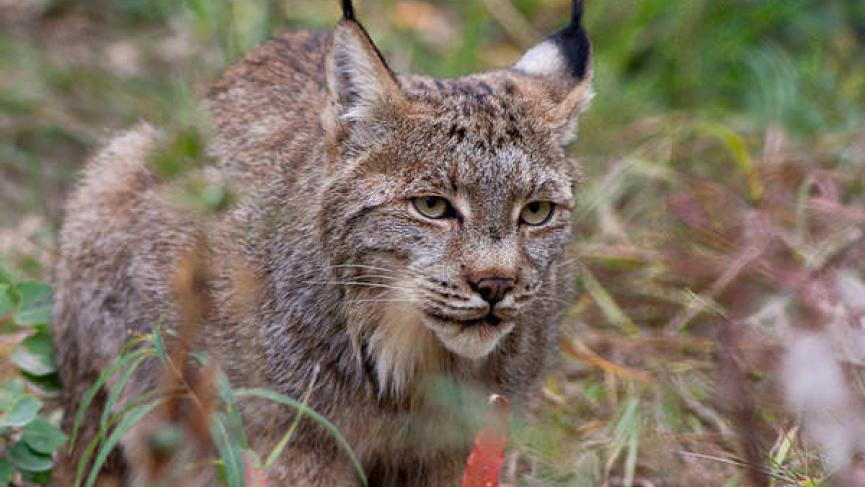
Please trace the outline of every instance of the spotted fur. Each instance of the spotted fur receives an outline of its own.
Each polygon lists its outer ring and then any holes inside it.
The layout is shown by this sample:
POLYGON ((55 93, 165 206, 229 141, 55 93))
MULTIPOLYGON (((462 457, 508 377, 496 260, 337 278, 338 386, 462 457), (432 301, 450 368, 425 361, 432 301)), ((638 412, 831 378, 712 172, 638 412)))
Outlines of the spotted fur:
MULTIPOLYGON (((571 280, 566 252, 579 167, 564 151, 590 98, 590 47, 581 23, 582 2, 575 2, 572 24, 528 52, 514 67, 447 80, 392 73, 345 0, 344 17, 332 33, 301 32, 276 36, 229 69, 213 86, 206 101, 216 130, 208 150, 214 162, 206 176, 229 185, 237 197, 232 207, 218 216, 205 218, 176 207, 169 196, 170 185, 150 172, 146 163, 163 143, 158 132, 145 124, 119 136, 88 164, 82 183, 69 201, 56 273, 56 336, 68 427, 85 390, 116 357, 130 336, 150 331, 157 322, 171 330, 180 320, 172 279, 189 252, 203 252, 210 273, 205 291, 209 305, 196 346, 219 362, 234 385, 266 387, 299 398, 315 377, 311 406, 336 424, 356 451, 374 486, 456 486, 469 444, 458 414, 439 405, 428 384, 441 377, 483 393, 497 392, 517 403, 531 390, 555 347, 557 327, 570 293, 571 280), (412 204, 413 198, 432 195, 448 198, 454 217, 440 220, 425 218, 412 204), (536 227, 520 223, 520 210, 531 201, 552 201, 556 209, 549 222, 536 227), (483 298, 478 282, 494 278, 514 285, 493 305, 483 298)), ((286 452, 268 475, 272 485, 357 486, 357 474, 331 437, 310 421, 303 421, 286 452)), ((242 410, 252 444, 262 454, 275 444, 294 418, 281 407, 251 402, 242 410)), ((134 397, 157 384, 158 367, 148 367, 134 377, 124 398, 134 397)), ((133 469, 141 435, 125 437, 114 464, 133 469)), ((85 431, 93 432, 97 413, 85 420, 85 431)))

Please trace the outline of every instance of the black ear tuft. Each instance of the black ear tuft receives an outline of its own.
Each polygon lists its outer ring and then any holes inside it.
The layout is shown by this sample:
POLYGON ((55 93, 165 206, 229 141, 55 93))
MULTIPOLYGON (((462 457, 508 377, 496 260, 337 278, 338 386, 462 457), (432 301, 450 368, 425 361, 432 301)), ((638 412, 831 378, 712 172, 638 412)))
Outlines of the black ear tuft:
POLYGON ((571 25, 581 25, 582 21, 583 11, 583 0, 573 0, 572 7, 572 12, 571 25))
POLYGON ((547 38, 539 44, 527 52, 515 67, 525 72, 555 78, 560 78, 568 82, 578 82, 584 79, 587 75, 591 61, 591 42, 582 24, 583 12, 583 0, 573 0, 570 23, 565 27, 547 38))
POLYGON ((573 140, 579 115, 587 109, 592 98, 591 77, 592 49, 589 37, 582 23, 583 17, 583 0, 573 0, 571 16, 569 24, 527 51, 524 55, 514 66, 515 70, 538 77, 548 83, 558 84, 561 88, 552 100, 557 106, 543 116, 559 134, 563 146, 573 140))
POLYGON ((564 58, 569 74, 576 79, 581 80, 585 77, 591 54, 591 44, 588 36, 582 24, 583 10, 583 0, 573 0, 571 21, 569 25, 553 35, 550 38, 559 48, 564 58))
POLYGON ((354 7, 351 0, 342 0, 342 4, 343 18, 349 20, 356 21, 354 7))

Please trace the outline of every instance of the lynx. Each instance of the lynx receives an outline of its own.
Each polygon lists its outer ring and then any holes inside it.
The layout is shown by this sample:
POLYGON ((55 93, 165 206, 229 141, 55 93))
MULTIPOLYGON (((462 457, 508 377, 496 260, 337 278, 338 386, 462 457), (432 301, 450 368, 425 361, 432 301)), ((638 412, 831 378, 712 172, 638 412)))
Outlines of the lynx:
MULTIPOLYGON (((87 164, 81 183, 68 202, 55 275, 56 346, 64 389, 64 427, 69 430, 85 391, 116 358, 131 337, 149 333, 158 322, 166 331, 178 328, 182 308, 173 283, 189 252, 202 254, 209 278, 199 286, 209 302, 193 345, 219 364, 235 386, 263 387, 300 399, 313 381, 308 405, 332 421, 347 439, 373 486, 457 486, 470 445, 470 434, 453 434, 454 414, 431 396, 430 379, 442 378, 484 394, 500 393, 518 405, 529 393, 556 347, 557 329, 572 287, 567 258, 573 196, 581 171, 564 149, 574 138, 578 119, 591 100, 591 44, 582 25, 582 1, 574 1, 571 23, 530 50, 512 67, 448 80, 393 73, 358 20, 350 0, 342 0, 343 18, 332 32, 278 34, 229 69, 207 94, 207 109, 214 128, 206 175, 229 185, 236 196, 228 209, 210 220, 177 206, 166 194, 170 184, 152 170, 151 159, 164 141, 159 132, 145 123, 116 137, 87 164)), ((360 486, 359 474, 331 435, 314 422, 304 420, 268 477, 271 486, 360 486)), ((293 411, 251 401, 241 411, 253 449, 264 455, 293 423, 293 411)), ((110 462, 125 483, 134 483, 143 441, 135 429, 125 436, 110 462)), ((154 365, 136 373, 120 397, 125 402, 159 385, 160 369, 154 365)), ((90 410, 71 462, 73 466, 97 425, 99 414, 90 410)))

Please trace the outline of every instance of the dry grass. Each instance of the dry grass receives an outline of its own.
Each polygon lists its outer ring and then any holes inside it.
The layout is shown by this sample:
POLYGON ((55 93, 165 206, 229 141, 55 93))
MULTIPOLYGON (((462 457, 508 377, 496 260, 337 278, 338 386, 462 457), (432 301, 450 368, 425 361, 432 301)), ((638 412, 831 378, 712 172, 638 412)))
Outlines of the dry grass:
MULTIPOLYGON (((861 128, 865 72, 861 34, 865 16, 857 1, 734 3, 687 1, 595 1, 589 5, 589 22, 596 34, 598 103, 584 123, 576 150, 587 169, 576 212, 581 293, 563 324, 562 353, 527 416, 517 415, 503 478, 509 485, 550 486, 863 486, 865 359, 865 254, 865 132, 861 128)), ((0 36, 0 252, 27 276, 48 276, 61 203, 82 160, 109 132, 146 118, 182 139, 196 122, 194 96, 226 64, 276 26, 326 25, 336 17, 336 7, 296 1, 189 1, 187 9, 159 0, 6 2, 0 36)), ((479 2, 364 1, 363 10, 393 12, 388 16, 368 15, 370 27, 398 70, 413 68, 444 75, 508 64, 530 40, 558 23, 568 8, 566 0, 491 0, 479 2)), ((183 144, 178 144, 176 160, 188 160, 183 144)))

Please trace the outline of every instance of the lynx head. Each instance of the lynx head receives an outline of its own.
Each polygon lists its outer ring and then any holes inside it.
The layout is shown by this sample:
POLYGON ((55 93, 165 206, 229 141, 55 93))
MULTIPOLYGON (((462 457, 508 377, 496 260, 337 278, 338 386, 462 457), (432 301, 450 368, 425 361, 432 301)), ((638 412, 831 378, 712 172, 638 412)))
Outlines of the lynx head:
POLYGON ((404 363, 423 361, 438 345, 455 357, 482 359, 519 323, 528 327, 545 317, 532 317, 533 305, 552 293, 550 283, 569 236, 573 190, 580 170, 563 149, 575 135, 577 117, 589 106, 591 45, 581 24, 582 2, 575 0, 570 24, 529 51, 513 67, 449 80, 394 74, 355 17, 349 0, 344 1, 345 16, 336 29, 327 67, 330 108, 321 116, 328 146, 328 185, 321 195, 320 225, 323 245, 333 266, 333 277, 344 285, 350 330, 363 352, 378 362, 380 380, 404 363))

